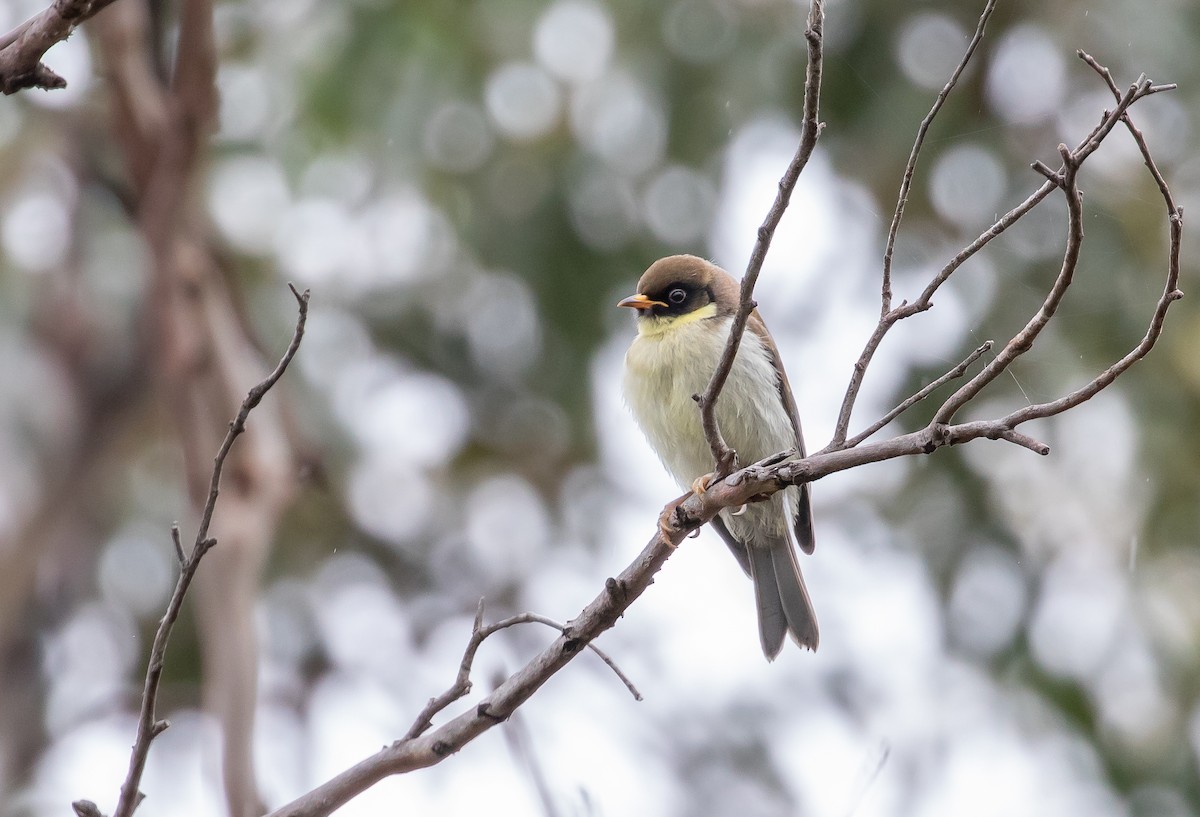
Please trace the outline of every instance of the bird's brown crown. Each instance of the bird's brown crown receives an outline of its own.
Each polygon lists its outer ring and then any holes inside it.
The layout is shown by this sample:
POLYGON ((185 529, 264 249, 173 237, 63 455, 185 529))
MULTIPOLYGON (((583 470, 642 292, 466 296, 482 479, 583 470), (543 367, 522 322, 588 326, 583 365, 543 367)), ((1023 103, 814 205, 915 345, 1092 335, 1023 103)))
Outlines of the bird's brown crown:
POLYGON ((693 312, 714 303, 717 316, 728 316, 736 310, 739 294, 739 286, 735 278, 719 267, 699 257, 690 255, 674 255, 658 260, 647 269, 638 282, 637 292, 652 303, 645 311, 656 317, 675 317, 693 312))

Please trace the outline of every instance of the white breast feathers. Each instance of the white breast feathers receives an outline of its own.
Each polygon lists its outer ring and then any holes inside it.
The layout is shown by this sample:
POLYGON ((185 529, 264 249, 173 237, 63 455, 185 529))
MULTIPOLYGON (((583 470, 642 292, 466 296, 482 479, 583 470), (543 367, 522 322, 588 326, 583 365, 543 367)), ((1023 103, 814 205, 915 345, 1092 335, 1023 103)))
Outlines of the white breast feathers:
MULTIPOLYGON (((640 331, 627 354, 624 387, 626 401, 639 425, 671 474, 683 488, 688 488, 694 479, 712 470, 712 457, 701 428, 698 407, 692 396, 704 391, 722 353, 732 318, 716 320, 697 320, 664 328, 651 324, 651 331, 640 331)), ((742 463, 748 463, 795 445, 794 430, 779 394, 778 377, 769 352, 755 334, 745 333, 728 380, 717 402, 717 420, 728 443, 736 450, 742 463)))

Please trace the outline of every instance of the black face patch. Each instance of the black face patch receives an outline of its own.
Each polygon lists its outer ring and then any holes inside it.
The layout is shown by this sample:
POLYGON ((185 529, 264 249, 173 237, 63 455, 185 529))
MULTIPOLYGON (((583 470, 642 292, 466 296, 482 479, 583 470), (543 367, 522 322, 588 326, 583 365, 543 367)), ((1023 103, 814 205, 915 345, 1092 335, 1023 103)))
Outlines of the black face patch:
POLYGON ((686 282, 673 282, 654 292, 643 293, 650 299, 666 305, 657 305, 651 308, 650 313, 656 317, 676 317, 693 312, 713 302, 713 293, 710 287, 699 287, 686 282))

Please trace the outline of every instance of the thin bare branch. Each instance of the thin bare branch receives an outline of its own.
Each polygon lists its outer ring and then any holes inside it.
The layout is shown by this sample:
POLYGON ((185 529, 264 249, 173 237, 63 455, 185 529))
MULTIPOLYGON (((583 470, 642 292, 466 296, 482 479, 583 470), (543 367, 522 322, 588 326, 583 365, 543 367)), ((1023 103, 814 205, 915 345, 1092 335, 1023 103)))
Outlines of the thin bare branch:
POLYGON ((996 0, 988 0, 978 20, 975 32, 963 55, 948 81, 937 96, 931 108, 921 122, 904 171, 895 209, 889 230, 883 260, 883 267, 880 316, 885 316, 892 308, 892 266, 896 239, 906 206, 914 172, 929 128, 964 71, 984 36, 986 26, 996 6, 996 0))
POLYGON ((187 558, 183 549, 179 524, 176 522, 171 525, 171 531, 172 541, 180 568, 186 564, 187 558))
POLYGON ((1050 454, 1050 447, 1044 443, 1026 434, 1010 429, 1004 429, 1000 434, 999 439, 1004 440, 1025 448, 1037 454, 1044 456, 1050 454))
POLYGON ((297 352, 304 333, 310 292, 299 293, 288 284, 298 303, 298 317, 290 344, 274 370, 261 382, 249 391, 227 433, 214 462, 210 491, 192 550, 182 565, 176 585, 156 632, 150 654, 140 707, 137 735, 132 749, 129 767, 113 817, 130 817, 143 796, 139 789, 151 743, 167 726, 169 722, 156 718, 156 705, 167 645, 187 593, 203 557, 217 542, 207 534, 217 500, 222 469, 235 440, 244 430, 249 414, 282 376, 297 352))
POLYGON ((718 426, 715 410, 720 393, 729 375, 750 315, 756 305, 753 299, 753 291, 776 229, 785 212, 798 179, 812 154, 824 125, 818 120, 823 64, 824 0, 811 0, 805 35, 808 43, 808 57, 800 143, 794 156, 779 183, 777 196, 757 234, 757 238, 741 284, 739 308, 734 318, 723 354, 704 392, 694 397, 699 405, 704 433, 714 459, 716 479, 723 477, 736 467, 736 454, 725 441, 718 426))
POLYGON ((504 720, 599 635, 614 626, 624 613, 649 587, 654 576, 687 535, 707 519, 681 526, 669 521, 659 528, 638 557, 616 577, 606 580, 605 589, 570 622, 568 630, 523 667, 504 680, 499 687, 476 706, 442 725, 415 738, 400 740, 272 813, 270 817, 316 817, 330 814, 361 792, 388 776, 434 765, 462 748, 475 738, 504 720))
POLYGON ((290 344, 273 371, 261 382, 250 389, 223 442, 214 461, 214 466, 208 496, 197 535, 197 544, 206 538, 219 492, 221 473, 230 449, 238 436, 244 432, 246 422, 250 413, 282 376, 298 351, 304 333, 310 296, 308 288, 301 293, 289 282, 288 287, 298 303, 299 318, 290 344))
POLYGON ((1060 270, 1040 309, 986 366, 945 401, 935 415, 934 422, 949 423, 957 411, 1004 371, 1018 357, 1028 351, 1055 313, 1074 277, 1084 236, 1083 224, 1082 199, 1077 183, 1078 161, 1065 145, 1060 145, 1060 152, 1064 158, 1063 191, 1067 201, 1068 219, 1067 242, 1060 270))
MULTIPOLYGON (((497 632, 520 624, 539 623, 550 627, 569 637, 569 627, 542 615, 529 612, 515 615, 486 626, 483 625, 484 603, 482 598, 478 604, 470 637, 462 658, 455 680, 445 692, 429 700, 414 721, 403 740, 412 740, 432 728, 432 718, 453 703, 468 694, 472 688, 470 677, 476 653, 484 641, 497 632)), ((587 645, 618 677, 637 701, 643 700, 641 694, 610 656, 591 643, 587 645)))
POLYGON ((114 0, 57 0, 48 8, 24 22, 0 37, 0 89, 6 96, 28 88, 57 89, 66 87, 66 81, 40 61, 50 47, 68 38, 77 26, 110 4, 114 0))
POLYGON ((827 451, 845 446, 854 407, 868 367, 884 337, 896 322, 930 308, 932 296, 944 281, 968 259, 1019 219, 1054 189, 1054 185, 1046 185, 1000 219, 951 260, 930 283, 915 303, 902 302, 899 307, 892 308, 892 267, 895 242, 906 205, 913 175, 928 130, 976 50, 995 7, 995 0, 988 0, 978 20, 976 31, 963 56, 919 127, 902 180, 883 258, 880 319, 854 365, 835 426, 834 434, 827 451))
MULTIPOLYGON (((495 631, 518 624, 527 623, 539 623, 552 628, 565 635, 569 634, 569 627, 550 618, 536 613, 523 613, 506 619, 491 626, 491 630, 495 631)), ((593 643, 585 645, 602 660, 622 682, 636 701, 642 701, 643 697, 637 688, 619 667, 611 657, 593 643)))
POLYGON ((905 301, 891 310, 878 323, 855 364, 835 426, 833 438, 825 450, 834 450, 847 446, 846 439, 853 410, 869 364, 888 331, 899 321, 932 308, 932 297, 940 287, 968 260, 1021 219, 1057 188, 1056 184, 1048 181, 1003 216, 948 261, 926 287, 916 301, 910 303, 905 301))
POLYGON ((1040 160, 1036 160, 1029 165, 1033 170, 1043 176, 1052 184, 1056 187, 1062 187, 1063 181, 1061 174, 1050 167, 1040 160))
POLYGON ((451 704, 468 694, 472 687, 470 676, 476 652, 486 637, 483 625, 484 607, 484 599, 481 598, 478 603, 470 637, 464 653, 454 682, 445 692, 429 700, 426 705, 419 713, 403 739, 405 741, 415 739, 432 727, 432 718, 451 704))
POLYGON ((906 399, 862 432, 846 442, 846 447, 854 447, 873 435, 917 403, 922 401, 943 385, 962 376, 971 365, 992 348, 994 341, 988 340, 977 348, 954 367, 906 399))
MULTIPOLYGON (((1056 415, 1087 401, 1109 385, 1134 364, 1145 357, 1153 347, 1161 334, 1167 311, 1172 303, 1183 297, 1183 292, 1178 289, 1182 240, 1183 209, 1178 207, 1170 219, 1170 244, 1167 281, 1164 290, 1157 303, 1146 333, 1135 348, 1087 384, 1056 400, 1025 407, 999 420, 1003 424, 1013 426, 1035 419, 1056 415)), ((1164 198, 1171 198, 1168 190, 1164 198)))
MULTIPOLYGON (((1135 127, 1127 112, 1121 116, 1121 120, 1135 141, 1143 157, 1143 161, 1158 186, 1169 213, 1172 217, 1179 211, 1167 184, 1151 155, 1143 133, 1135 127)), ((1119 102, 1122 97, 1121 92, 1107 67, 1100 65, 1093 56, 1079 49, 1077 55, 1104 79, 1115 99, 1119 102)), ((1155 93, 1178 88, 1175 83, 1150 86, 1148 93, 1155 93)))

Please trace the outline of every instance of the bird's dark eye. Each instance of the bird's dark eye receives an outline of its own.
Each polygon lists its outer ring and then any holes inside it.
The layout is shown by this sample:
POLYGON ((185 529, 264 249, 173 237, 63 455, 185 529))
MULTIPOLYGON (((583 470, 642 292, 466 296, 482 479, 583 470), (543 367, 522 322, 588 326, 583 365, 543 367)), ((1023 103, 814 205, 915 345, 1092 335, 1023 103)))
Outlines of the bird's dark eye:
POLYGON ((674 288, 668 294, 668 300, 673 304, 680 305, 687 299, 687 292, 682 288, 674 288))

